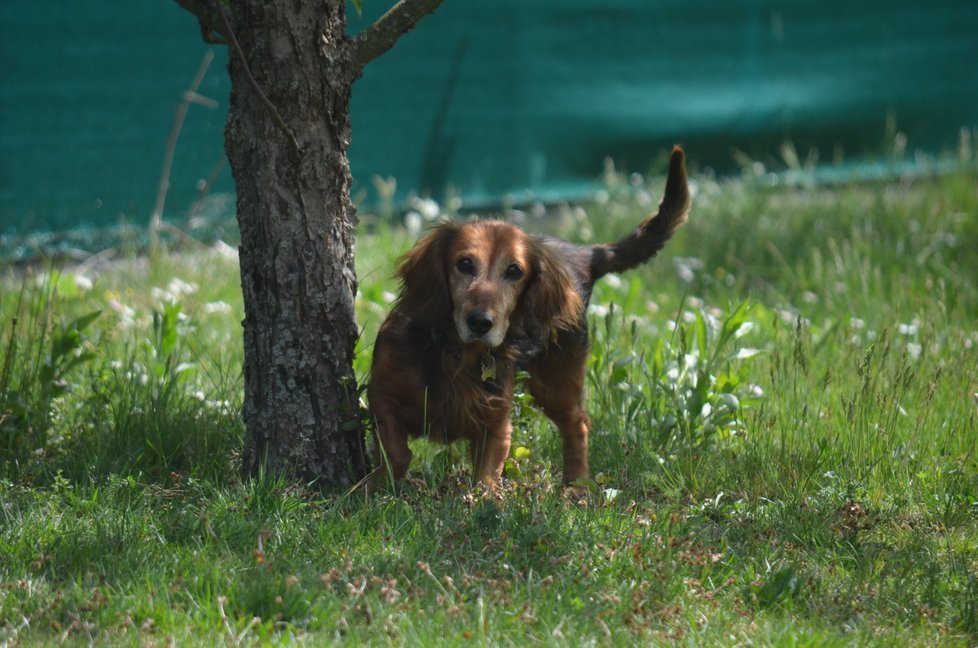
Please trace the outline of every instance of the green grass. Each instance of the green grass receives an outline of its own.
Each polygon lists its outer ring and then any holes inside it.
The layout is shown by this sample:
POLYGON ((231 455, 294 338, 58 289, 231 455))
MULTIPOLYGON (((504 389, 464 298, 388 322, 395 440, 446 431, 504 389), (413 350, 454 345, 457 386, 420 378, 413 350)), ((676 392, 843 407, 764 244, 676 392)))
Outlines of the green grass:
MULTIPOLYGON (((508 485, 496 498, 468 488, 462 450, 419 445, 411 479, 396 494, 320 496, 273 478, 239 481, 242 311, 235 258, 213 250, 3 277, 0 299, 0 645, 75 644, 346 644, 771 645, 973 645, 978 639, 978 176, 973 166, 941 177, 817 188, 779 187, 696 178, 693 219, 648 267, 600 283, 592 304, 593 355, 589 366, 589 406, 593 420, 591 496, 580 501, 559 494, 559 443, 549 423, 518 395, 508 485)), ((526 218, 525 227, 578 240, 612 239, 636 224, 657 197, 661 181, 608 175, 606 195, 589 204, 526 218)), ((378 226, 361 233, 359 249, 361 343, 356 370, 366 379, 373 337, 389 305, 394 254, 410 247, 415 234, 378 226)))

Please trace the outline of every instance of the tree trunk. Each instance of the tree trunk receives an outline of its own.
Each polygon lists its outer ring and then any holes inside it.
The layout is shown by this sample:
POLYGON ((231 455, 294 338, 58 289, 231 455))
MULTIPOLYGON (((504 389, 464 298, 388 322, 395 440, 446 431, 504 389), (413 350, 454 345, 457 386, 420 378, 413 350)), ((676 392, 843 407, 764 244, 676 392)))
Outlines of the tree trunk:
POLYGON ((264 470, 311 482, 347 485, 362 477, 366 468, 355 375, 351 369, 357 332, 354 310, 356 283, 354 263, 355 210, 349 198, 351 178, 346 154, 350 139, 349 103, 356 67, 343 59, 350 56, 345 31, 345 0, 324 0, 283 3, 254 0, 235 0, 224 11, 240 48, 228 57, 232 89, 226 133, 226 147, 237 190, 237 216, 241 234, 240 267, 244 304, 245 445, 242 470, 251 477, 264 470))
POLYGON ((347 155, 350 138, 349 108, 352 85, 366 64, 387 51, 425 15, 435 10, 443 0, 402 0, 354 39, 345 35, 345 0, 292 0, 288 3, 269 0, 174 0, 197 18, 204 41, 230 44, 229 69, 232 88, 225 146, 237 189, 237 216, 241 235, 240 266, 244 306, 245 387, 244 418, 247 427, 242 470, 251 477, 264 470, 319 484, 345 485, 361 479, 367 468, 355 377, 352 367, 357 332, 354 309, 356 282, 354 262, 355 210, 349 198, 351 179, 347 155))

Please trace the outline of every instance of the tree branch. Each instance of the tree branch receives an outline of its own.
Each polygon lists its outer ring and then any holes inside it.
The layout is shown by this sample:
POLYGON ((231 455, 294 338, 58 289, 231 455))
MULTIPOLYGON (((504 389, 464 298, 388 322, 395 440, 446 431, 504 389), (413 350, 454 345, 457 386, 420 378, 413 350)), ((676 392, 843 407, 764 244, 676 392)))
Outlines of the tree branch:
MULTIPOLYGON (((156 202, 151 216, 150 229, 150 248, 152 257, 155 258, 158 248, 158 234, 162 224, 162 217, 166 198, 170 183, 170 175, 176 147, 182 127, 191 103, 200 103, 200 99, 205 99, 196 93, 199 88, 213 59, 214 55, 213 50, 208 50, 205 54, 190 86, 183 94, 182 99, 174 113, 174 119, 167 142, 165 156, 158 187, 156 202)), ((213 102, 212 108, 217 108, 217 102, 213 102)))
POLYGON ((444 0, 401 0, 372 25, 356 36, 352 43, 353 60, 358 76, 365 65, 393 47, 400 37, 413 29, 419 20, 439 7, 444 0))
POLYGON ((289 140, 295 153, 301 156, 301 150, 297 138, 285 122, 274 105, 263 91, 251 71, 244 53, 230 23, 226 10, 220 0, 214 0, 214 4, 218 9, 221 21, 234 51, 240 59, 240 63, 245 74, 253 89, 279 129, 289 140))
POLYGON ((215 44, 227 44, 227 37, 217 9, 210 0, 174 0, 178 5, 192 14, 197 18, 200 25, 202 37, 205 42, 215 44))

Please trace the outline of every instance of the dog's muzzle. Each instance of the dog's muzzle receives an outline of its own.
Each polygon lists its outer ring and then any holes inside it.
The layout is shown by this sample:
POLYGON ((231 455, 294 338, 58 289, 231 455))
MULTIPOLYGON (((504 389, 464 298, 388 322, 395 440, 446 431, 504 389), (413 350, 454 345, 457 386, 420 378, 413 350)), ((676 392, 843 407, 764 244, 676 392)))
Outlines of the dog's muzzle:
POLYGON ((487 312, 483 311, 475 311, 466 317, 466 323, 469 330, 477 337, 482 337, 492 329, 493 321, 487 312))
POLYGON ((504 322, 494 319, 489 312, 482 310, 471 311, 468 315, 459 315, 456 320, 459 336, 464 343, 479 342, 490 348, 498 347, 503 341, 507 328, 504 322))

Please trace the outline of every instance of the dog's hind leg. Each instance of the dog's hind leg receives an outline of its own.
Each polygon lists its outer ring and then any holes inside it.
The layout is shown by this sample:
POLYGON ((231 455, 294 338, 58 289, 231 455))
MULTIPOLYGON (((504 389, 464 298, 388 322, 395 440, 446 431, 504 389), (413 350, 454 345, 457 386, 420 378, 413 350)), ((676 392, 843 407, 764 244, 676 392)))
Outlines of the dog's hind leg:
POLYGON ((571 484, 578 480, 589 477, 588 448, 588 440, 590 421, 587 413, 582 405, 578 405, 560 413, 544 411, 556 423, 562 438, 562 444, 564 471, 563 479, 566 484, 571 484))
POLYGON ((561 435, 564 469, 564 483, 569 484, 589 476, 588 451, 588 440, 590 421, 584 405, 584 385, 587 348, 569 345, 551 355, 538 365, 531 367, 528 388, 537 405, 557 426, 561 435))

